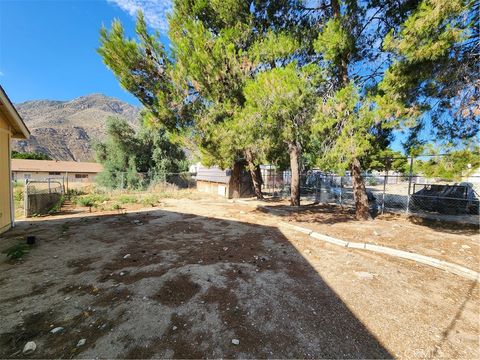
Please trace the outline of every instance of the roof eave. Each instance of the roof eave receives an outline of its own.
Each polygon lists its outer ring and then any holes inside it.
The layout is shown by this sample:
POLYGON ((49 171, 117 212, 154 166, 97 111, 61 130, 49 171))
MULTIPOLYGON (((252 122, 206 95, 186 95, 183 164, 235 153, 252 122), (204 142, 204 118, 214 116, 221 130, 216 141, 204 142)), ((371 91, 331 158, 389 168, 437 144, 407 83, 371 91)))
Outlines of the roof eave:
POLYGON ((0 99, 1 105, 3 105, 9 118, 11 124, 13 129, 12 133, 12 137, 22 139, 28 139, 30 135, 30 132, 26 126, 23 120, 15 108, 13 104, 4 90, 0 85, 0 99))

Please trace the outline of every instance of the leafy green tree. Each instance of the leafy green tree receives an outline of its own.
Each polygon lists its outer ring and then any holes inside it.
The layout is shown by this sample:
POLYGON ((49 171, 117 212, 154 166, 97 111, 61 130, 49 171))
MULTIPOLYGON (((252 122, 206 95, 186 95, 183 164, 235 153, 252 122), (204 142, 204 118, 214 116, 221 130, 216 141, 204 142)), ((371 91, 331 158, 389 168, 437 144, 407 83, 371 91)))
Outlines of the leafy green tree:
POLYGON ((47 155, 42 153, 22 152, 18 152, 14 150, 12 150, 11 154, 11 158, 14 159, 23 159, 42 160, 52 160, 52 158, 51 157, 47 155))
POLYGON ((344 1, 333 0, 328 4, 317 8, 320 19, 320 32, 314 44, 315 51, 321 56, 319 62, 326 74, 326 81, 332 85, 319 102, 318 110, 313 130, 316 135, 315 141, 319 149, 318 164, 327 169, 340 171, 351 170, 353 182, 353 191, 356 209, 356 218, 361 219, 370 219, 368 201, 362 171, 374 154, 385 150, 387 143, 382 143, 384 147, 378 145, 377 131, 387 132, 401 124, 407 124, 406 120, 414 114, 414 109, 406 107, 404 103, 389 93, 378 91, 378 86, 390 61, 381 46, 383 39, 390 30, 398 28, 418 2, 412 1, 381 2, 377 1, 344 1))
POLYGON ((167 173, 174 173, 185 171, 188 165, 183 150, 170 140, 169 133, 161 127, 151 128, 143 121, 140 129, 137 133, 124 119, 110 118, 107 124, 107 137, 106 141, 95 146, 97 160, 103 164, 104 170, 97 178, 100 184, 114 188, 138 188, 142 183, 142 177, 146 176, 151 181, 157 179, 161 180, 165 179, 167 173))
POLYGON ((300 67, 295 63, 291 63, 286 66, 259 73, 255 78, 247 82, 244 93, 246 100, 242 113, 237 116, 237 122, 235 134, 239 134, 239 139, 249 152, 255 152, 257 159, 275 163, 274 155, 279 153, 279 149, 287 149, 292 177, 291 182, 291 204, 296 206, 300 205, 300 162, 303 149, 309 142, 311 123, 315 112, 316 94, 315 80, 318 69, 315 65, 300 67))
POLYGON ((283 66, 295 60, 304 59, 308 46, 302 45, 312 32, 305 31, 309 23, 294 15, 302 11, 300 6, 302 2, 294 0, 270 1, 251 0, 247 1, 227 0, 223 1, 183 0, 176 0, 170 22, 170 38, 172 42, 177 82, 187 89, 190 96, 198 105, 195 117, 195 138, 202 155, 202 162, 208 165, 233 166, 235 175, 239 163, 245 161, 253 181, 257 197, 261 198, 261 179, 259 175, 259 164, 262 160, 259 139, 256 128, 242 125, 241 120, 246 101, 245 87, 249 81, 262 72, 283 66))
POLYGON ((433 151, 425 162, 420 159, 414 161, 414 172, 427 177, 444 179, 445 180, 451 180, 460 181, 462 177, 468 176, 480 167, 480 148, 477 146, 472 146, 474 147, 451 151, 447 155, 435 154, 438 151, 433 151))
POLYGON ((152 35, 148 33, 146 24, 143 14, 139 11, 135 28, 138 41, 126 37, 122 25, 118 20, 114 20, 110 32, 103 26, 100 31, 100 45, 98 52, 106 66, 110 68, 119 81, 120 85, 135 96, 145 107, 149 111, 144 117, 153 125, 160 125, 172 131, 185 124, 187 108, 182 103, 180 94, 172 78, 173 64, 159 38, 158 34, 152 35))
MULTIPOLYGON (((430 119, 435 138, 449 142, 467 139, 477 136, 480 123, 480 100, 479 81, 480 67, 478 45, 480 41, 480 29, 478 22, 480 2, 472 0, 423 0, 403 23, 401 27, 393 29, 389 32, 384 41, 384 48, 392 54, 394 60, 380 86, 382 91, 393 94, 407 104, 421 107, 425 114, 424 118, 430 119)), ((420 126, 413 135, 412 140, 419 135, 420 126)), ((424 121, 418 125, 425 125, 424 121)))
MULTIPOLYGON (((301 0, 253 0, 245 1, 227 0, 223 1, 185 0, 176 0, 170 20, 170 36, 173 52, 168 55, 156 36, 148 34, 143 16, 139 13, 136 30, 138 41, 127 39, 120 23, 116 20, 109 31, 103 27, 101 31, 101 44, 99 52, 105 63, 116 75, 123 87, 139 98, 149 111, 151 122, 165 125, 169 130, 182 132, 187 143, 190 136, 199 151, 204 164, 225 167, 233 167, 233 174, 239 175, 241 167, 246 163, 252 178, 257 196, 262 197, 259 164, 254 146, 241 146, 233 127, 239 125, 234 116, 242 111, 245 104, 244 85, 258 73, 294 61, 305 62, 306 56, 311 49, 311 39, 315 32, 311 25, 310 18, 301 0)), ((246 137, 252 139, 256 136, 246 137)))

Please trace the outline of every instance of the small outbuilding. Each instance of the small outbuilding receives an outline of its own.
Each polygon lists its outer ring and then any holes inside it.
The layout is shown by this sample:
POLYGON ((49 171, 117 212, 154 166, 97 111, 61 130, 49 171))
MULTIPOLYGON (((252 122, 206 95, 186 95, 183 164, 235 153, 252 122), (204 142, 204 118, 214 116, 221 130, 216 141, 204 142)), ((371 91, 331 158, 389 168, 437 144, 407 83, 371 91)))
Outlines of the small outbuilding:
POLYGON ((228 198, 250 197, 254 195, 253 183, 247 170, 243 167, 238 170, 238 174, 234 174, 233 170, 227 169, 224 170, 217 167, 209 167, 198 166, 196 178, 197 186, 197 190, 203 192, 217 195, 228 198), (237 181, 234 180, 238 177, 237 181))
POLYGON ((13 193, 12 189, 11 172, 11 138, 23 139, 27 139, 30 135, 29 131, 14 106, 1 86, 0 87, 0 233, 6 231, 13 225, 14 219, 13 193))

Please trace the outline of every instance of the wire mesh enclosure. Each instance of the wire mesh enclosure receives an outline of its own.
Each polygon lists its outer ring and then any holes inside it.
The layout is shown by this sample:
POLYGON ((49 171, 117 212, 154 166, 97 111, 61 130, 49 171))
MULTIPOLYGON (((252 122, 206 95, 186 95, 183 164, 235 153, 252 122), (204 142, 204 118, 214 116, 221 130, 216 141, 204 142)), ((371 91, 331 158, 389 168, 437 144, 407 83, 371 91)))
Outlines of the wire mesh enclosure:
POLYGON ((61 202, 61 199, 65 192, 65 188, 63 179, 28 180, 25 180, 24 193, 24 213, 25 217, 29 217, 49 213, 55 206, 61 202))

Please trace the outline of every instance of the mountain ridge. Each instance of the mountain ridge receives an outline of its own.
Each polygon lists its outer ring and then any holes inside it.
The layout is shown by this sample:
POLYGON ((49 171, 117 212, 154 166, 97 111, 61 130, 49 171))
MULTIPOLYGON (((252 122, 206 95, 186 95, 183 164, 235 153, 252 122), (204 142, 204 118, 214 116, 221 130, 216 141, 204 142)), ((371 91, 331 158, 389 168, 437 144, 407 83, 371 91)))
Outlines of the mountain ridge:
POLYGON ((32 134, 29 140, 13 140, 11 149, 21 152, 35 152, 45 154, 56 160, 86 161, 94 159, 93 146, 94 142, 104 140, 106 135, 106 123, 108 118, 113 116, 125 119, 133 128, 138 128, 138 117, 140 113, 140 108, 115 98, 99 93, 95 93, 78 97, 71 100, 55 100, 45 99, 31 100, 15 104, 17 110, 32 134))

